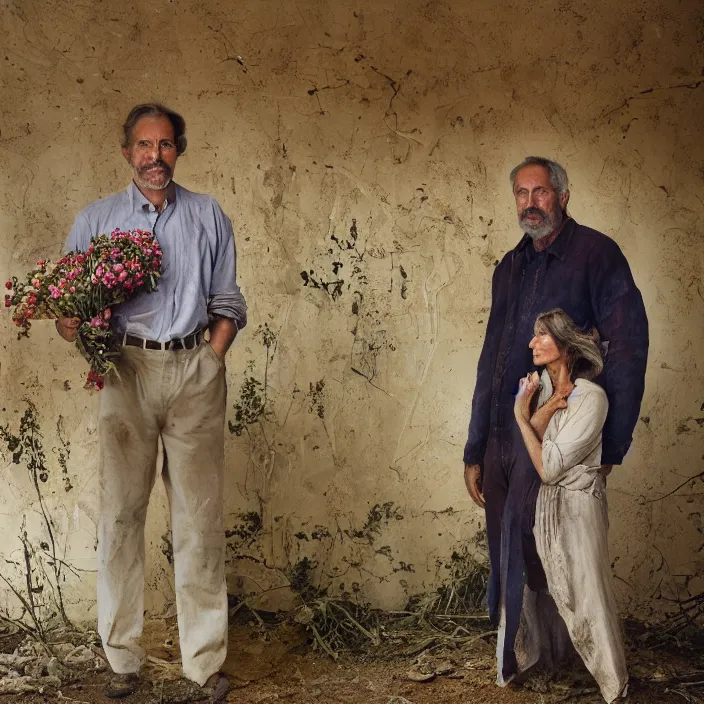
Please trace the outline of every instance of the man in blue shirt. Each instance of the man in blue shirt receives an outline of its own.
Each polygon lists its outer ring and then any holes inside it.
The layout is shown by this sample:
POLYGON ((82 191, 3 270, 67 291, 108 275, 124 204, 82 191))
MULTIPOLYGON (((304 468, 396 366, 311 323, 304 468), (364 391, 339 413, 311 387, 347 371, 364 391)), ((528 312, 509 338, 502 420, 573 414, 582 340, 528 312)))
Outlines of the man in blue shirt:
MULTIPOLYGON (((170 504, 179 633, 184 675, 205 688, 213 701, 222 701, 229 684, 220 673, 227 646, 227 597, 224 571, 225 543, 223 523, 224 432, 226 390, 224 358, 238 331, 246 325, 246 303, 236 282, 236 256, 232 224, 212 197, 190 192, 172 181, 177 159, 186 149, 185 122, 180 115, 158 104, 136 105, 124 123, 122 151, 134 174, 128 189, 90 204, 78 214, 66 244, 66 250, 86 251, 92 237, 115 230, 141 229, 155 233, 164 254, 158 292, 140 295, 113 310, 113 325, 124 336, 117 375, 109 374, 100 395, 99 426, 100 450, 100 518, 98 532, 98 629, 114 676, 105 694, 116 699, 135 692, 144 652, 137 643, 143 628, 144 580, 144 526, 150 493, 155 481, 158 441, 162 442, 164 460, 162 472, 170 504)), ((56 328, 65 340, 76 340, 77 319, 59 318, 56 328)))
POLYGON ((541 483, 514 423, 513 407, 519 379, 534 369, 529 345, 538 313, 561 307, 583 330, 596 329, 606 351, 604 372, 595 381, 605 388, 610 406, 603 433, 602 472, 606 477, 613 465, 621 463, 630 445, 643 394, 648 347, 648 324, 643 302, 627 262, 618 245, 605 235, 579 224, 566 213, 569 195, 567 174, 562 166, 542 157, 528 157, 512 171, 510 177, 520 225, 525 234, 517 246, 503 257, 493 273, 491 310, 477 372, 468 437, 464 453, 465 481, 472 500, 485 509, 491 568, 488 592, 489 614, 495 624, 504 623, 505 635, 498 645, 498 680, 501 685, 514 677, 518 668, 514 646, 519 625, 524 586, 539 592, 546 585, 532 534, 537 493, 541 483))

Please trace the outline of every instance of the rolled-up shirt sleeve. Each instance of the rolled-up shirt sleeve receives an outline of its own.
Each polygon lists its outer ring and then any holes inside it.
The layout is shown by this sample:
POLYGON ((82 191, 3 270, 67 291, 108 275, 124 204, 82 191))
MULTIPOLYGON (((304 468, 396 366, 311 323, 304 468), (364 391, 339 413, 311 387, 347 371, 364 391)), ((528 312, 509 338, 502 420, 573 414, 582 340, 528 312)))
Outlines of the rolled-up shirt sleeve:
POLYGON ((600 389, 592 393, 584 394, 575 406, 567 409, 568 416, 552 440, 544 438, 542 446, 543 480, 545 484, 557 484, 569 470, 583 462, 598 446, 608 411, 608 401, 605 393, 600 389))
POLYGON ((212 201, 214 218, 217 235, 217 246, 212 275, 208 305, 208 315, 224 317, 233 320, 239 331, 247 325, 247 308, 245 299, 236 281, 236 251, 234 234, 231 222, 216 202, 212 201))

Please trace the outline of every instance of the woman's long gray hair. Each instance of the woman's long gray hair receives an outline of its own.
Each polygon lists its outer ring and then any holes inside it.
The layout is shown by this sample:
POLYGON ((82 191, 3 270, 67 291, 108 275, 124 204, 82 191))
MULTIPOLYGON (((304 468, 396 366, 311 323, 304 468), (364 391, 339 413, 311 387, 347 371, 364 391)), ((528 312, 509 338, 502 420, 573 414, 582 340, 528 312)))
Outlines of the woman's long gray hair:
POLYGON ((566 355, 569 372, 572 379, 580 378, 591 379, 597 376, 603 371, 604 363, 599 346, 593 335, 581 331, 574 322, 571 317, 560 308, 556 308, 540 314, 537 318, 535 324, 536 333, 542 334, 547 333, 553 338, 557 346, 566 355))

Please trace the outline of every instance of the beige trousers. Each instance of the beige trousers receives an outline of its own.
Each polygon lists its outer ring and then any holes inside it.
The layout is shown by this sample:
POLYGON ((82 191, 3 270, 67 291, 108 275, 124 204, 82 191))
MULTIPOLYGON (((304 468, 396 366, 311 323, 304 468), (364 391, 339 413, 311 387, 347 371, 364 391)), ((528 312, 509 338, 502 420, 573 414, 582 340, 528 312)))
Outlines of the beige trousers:
POLYGON ((191 350, 147 350, 131 346, 123 346, 118 378, 110 374, 100 395, 99 427, 100 447, 100 517, 98 533, 98 629, 111 668, 117 673, 137 672, 145 657, 143 649, 137 644, 143 630, 145 545, 144 528, 150 494, 155 482, 158 440, 162 439, 164 454, 163 478, 170 503, 177 613, 184 676, 201 685, 221 667, 227 652, 227 598, 224 571, 225 543, 223 520, 224 428, 226 388, 224 363, 206 342, 191 350))

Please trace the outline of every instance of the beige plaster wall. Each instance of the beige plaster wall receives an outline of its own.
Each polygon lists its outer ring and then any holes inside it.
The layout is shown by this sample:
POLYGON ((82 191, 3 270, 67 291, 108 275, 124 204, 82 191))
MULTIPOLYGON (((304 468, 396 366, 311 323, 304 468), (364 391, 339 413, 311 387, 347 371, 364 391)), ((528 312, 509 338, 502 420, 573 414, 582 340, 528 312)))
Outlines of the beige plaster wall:
MULTIPOLYGON (((614 563, 623 607, 643 613, 671 588, 701 589, 702 559, 702 482, 655 501, 701 470, 704 432, 702 240, 704 161, 704 11, 695 1, 548 1, 232 0, 102 2, 3 0, 0 40, 0 278, 24 272, 37 256, 56 256, 79 208, 128 184, 129 174, 117 146, 119 125, 133 103, 159 98, 186 115, 190 148, 177 167, 181 185, 214 195, 235 223, 240 282, 249 302, 250 323, 229 355, 229 422, 251 392, 267 404, 255 423, 226 439, 230 590, 248 592, 285 586, 285 572, 308 556, 315 579, 387 607, 400 607, 409 594, 432 590, 447 576, 451 552, 473 544, 484 517, 466 498, 460 469, 470 401, 487 316, 493 265, 519 239, 507 178, 510 168, 529 153, 553 156, 569 168, 575 219, 612 235, 626 253, 645 299, 652 331, 647 389, 632 451, 609 483, 614 563)), ((0 318, 0 420, 15 429, 27 398, 37 404, 51 471, 43 487, 65 558, 81 575, 66 577, 72 615, 91 617, 95 589, 96 397, 81 389, 84 364, 69 346, 57 343, 50 323, 37 323, 30 341, 17 342, 7 316, 0 318), (69 442, 68 475, 74 488, 66 492, 56 453, 69 442)), ((27 472, 5 453, 0 509, 3 557, 16 560, 23 516, 34 541, 43 536, 27 472)), ((148 522, 148 606, 158 612, 171 600, 165 498, 158 484, 148 522)), ((262 603, 285 605, 286 589, 268 590, 262 603)), ((13 600, 0 585, 3 604, 13 600)))

